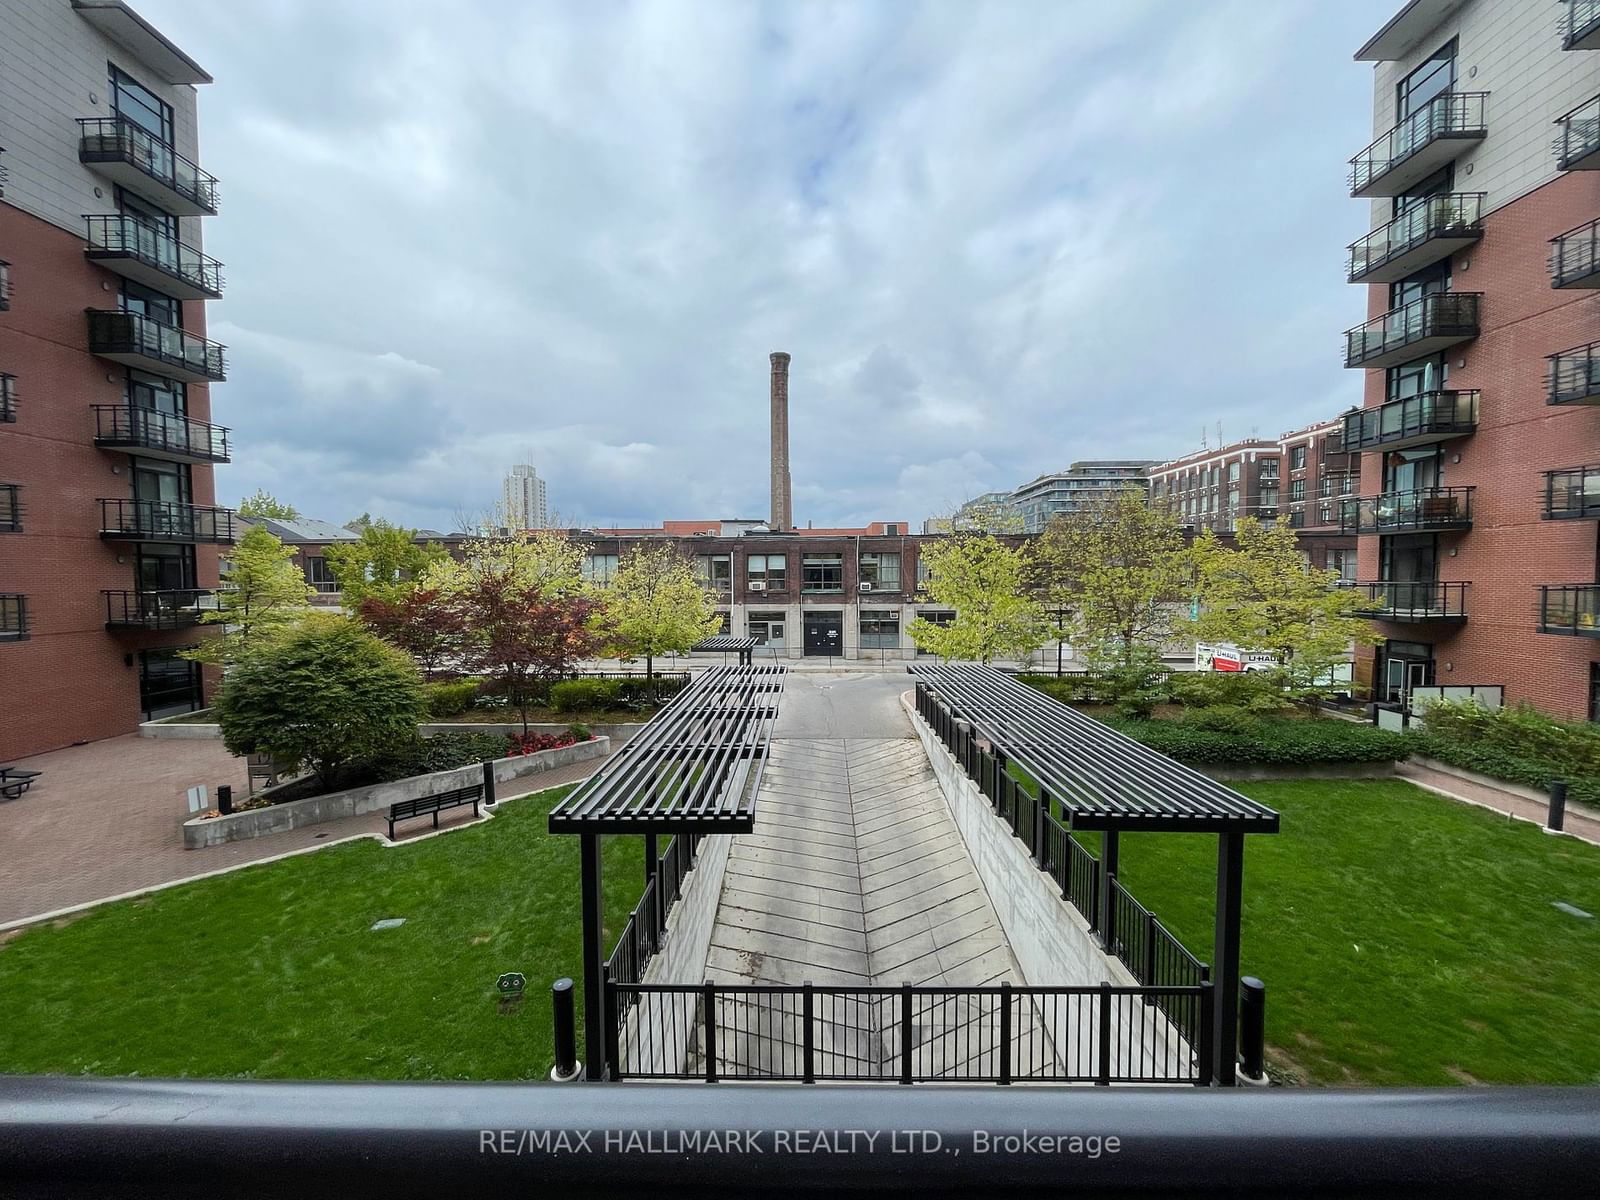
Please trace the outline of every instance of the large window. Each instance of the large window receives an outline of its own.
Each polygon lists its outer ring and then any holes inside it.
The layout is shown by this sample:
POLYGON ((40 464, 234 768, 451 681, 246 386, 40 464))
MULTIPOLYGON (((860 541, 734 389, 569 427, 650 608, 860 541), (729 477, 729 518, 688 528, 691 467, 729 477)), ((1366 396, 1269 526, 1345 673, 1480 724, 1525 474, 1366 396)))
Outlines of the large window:
POLYGON ((780 611, 751 611, 747 617, 747 636, 755 638, 760 645, 776 649, 785 648, 785 614, 780 611))
POLYGON ((1260 459, 1260 477, 1262 481, 1275 480, 1279 478, 1279 459, 1275 457, 1260 459))
POLYGON ((309 583, 319 594, 333 594, 339 592, 340 587, 326 558, 322 556, 305 558, 305 572, 309 583))
POLYGON ((115 66, 109 65, 109 84, 113 112, 138 125, 167 144, 173 143, 173 109, 149 89, 115 66))
POLYGON ((590 583, 605 586, 610 584, 618 568, 620 557, 616 554, 590 554, 585 559, 582 568, 583 578, 590 583))
POLYGON ((871 585, 871 590, 894 592, 900 589, 900 556, 898 552, 890 553, 874 552, 860 554, 860 582, 871 585))
POLYGON ((1443 354, 1436 354, 1388 370, 1386 376, 1387 399, 1391 401, 1404 399, 1427 392, 1443 389, 1448 386, 1448 362, 1443 354))
POLYGON ((731 556, 727 554, 695 555, 695 575, 702 587, 720 594, 730 593, 732 588, 731 565, 731 556))
POLYGON ((752 590, 782 592, 787 589, 787 556, 782 554, 754 554, 747 556, 746 563, 748 580, 752 590))
POLYGON ((843 563, 841 554, 804 554, 802 558, 802 591, 813 593, 837 593, 843 591, 843 563))
MULTIPOLYGON (((947 626, 953 623, 957 614, 953 611, 932 610, 934 611, 921 611, 916 614, 918 618, 928 623, 941 626, 947 626)), ((926 650, 919 646, 916 653, 920 656, 928 656, 931 652, 926 650)))
POLYGON ((1296 479, 1291 481, 1290 488, 1290 498, 1291 502, 1296 502, 1303 501, 1306 497, 1306 481, 1303 479, 1296 479))
POLYGON ((196 587, 196 564, 194 546, 153 543, 141 543, 136 547, 135 564, 135 577, 137 589, 144 591, 184 590, 196 587))
POLYGON ((141 650, 139 657, 139 672, 140 697, 145 721, 197 710, 203 705, 199 664, 182 658, 178 649, 141 650))
POLYGON ((1290 470, 1303 470, 1307 464, 1308 448, 1304 445, 1299 445, 1291 448, 1290 457, 1290 470))
POLYGON ((1357 551, 1352 548, 1333 548, 1328 551, 1327 560, 1327 568, 1338 573, 1340 582, 1346 584, 1353 583, 1357 577, 1357 551))
POLYGON ((1456 60, 1456 43, 1453 38, 1397 84, 1397 123, 1416 113, 1439 96, 1451 90, 1455 82, 1456 60))
POLYGON ((182 313, 181 304, 173 298, 125 279, 122 286, 121 307, 123 311, 141 314, 154 320, 173 327, 182 328, 182 313))
POLYGON ((882 610, 862 609, 859 616, 860 645, 861 649, 898 649, 900 645, 900 615, 897 609, 882 610))

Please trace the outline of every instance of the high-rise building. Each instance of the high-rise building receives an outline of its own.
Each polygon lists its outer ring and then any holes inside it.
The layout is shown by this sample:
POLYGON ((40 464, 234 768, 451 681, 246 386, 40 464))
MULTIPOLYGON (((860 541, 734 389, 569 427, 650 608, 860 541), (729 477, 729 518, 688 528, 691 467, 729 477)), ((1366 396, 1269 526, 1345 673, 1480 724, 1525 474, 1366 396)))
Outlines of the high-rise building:
POLYGON ((1348 248, 1347 278, 1366 287, 1368 319, 1345 334, 1345 365, 1366 372, 1364 405, 1345 419, 1344 446, 1360 457, 1360 495, 1341 504, 1341 527, 1359 539, 1359 580, 1385 641, 1360 655, 1357 674, 1381 699, 1404 700, 1417 685, 1503 685, 1506 696, 1570 718, 1600 718, 1600 313, 1594 291, 1600 284, 1600 1, 1573 0, 1557 5, 1519 0, 1411 0, 1355 56, 1374 65, 1374 142, 1351 159, 1350 194, 1371 203, 1371 232, 1348 248))
POLYGON ((1149 469, 1157 464, 1155 460, 1106 460, 1075 462, 1065 471, 1043 475, 1017 488, 1010 494, 1009 503, 1022 517, 1023 531, 1030 533, 1043 532, 1052 517, 1078 511, 1109 495, 1130 487, 1147 490, 1149 469))
POLYGON ((202 251, 202 222, 218 210, 217 181, 197 165, 196 87, 212 80, 202 68, 123 3, 94 0, 8 0, 0 9, 0 130, 7 171, 0 206, 0 340, 0 674, 11 702, 0 725, 0 760, 134 730, 140 720, 199 708, 206 688, 200 669, 178 652, 199 639, 198 622, 217 583, 219 550, 234 539, 234 513, 214 504, 213 465, 229 460, 228 430, 212 423, 211 385, 225 378, 224 347, 206 338, 206 301, 222 294, 222 266, 202 251))
POLYGON ((513 466, 505 477, 503 493, 504 520, 507 527, 513 529, 543 529, 549 526, 546 485, 531 465, 519 464, 513 466))

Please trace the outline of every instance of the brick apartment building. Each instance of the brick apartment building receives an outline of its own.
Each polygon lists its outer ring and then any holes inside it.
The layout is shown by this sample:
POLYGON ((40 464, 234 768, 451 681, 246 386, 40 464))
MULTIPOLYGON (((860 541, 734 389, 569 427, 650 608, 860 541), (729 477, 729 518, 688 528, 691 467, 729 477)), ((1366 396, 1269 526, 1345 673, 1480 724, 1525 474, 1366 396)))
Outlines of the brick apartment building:
POLYGON ((197 166, 196 87, 211 77, 124 4, 78 0, 8 0, 0 15, 0 138, 7 172, 0 204, 0 259, 5 261, 7 303, 0 315, 0 670, 10 702, 0 730, 0 760, 131 731, 142 718, 199 708, 205 687, 199 669, 176 653, 197 640, 196 622, 218 577, 218 549, 233 539, 233 513, 214 506, 213 464, 229 460, 228 431, 211 423, 210 384, 224 379, 223 348, 206 339, 205 301, 221 294, 221 266, 202 252, 201 220, 217 210, 217 182, 197 166))
POLYGON ((1600 502, 1600 315, 1600 172, 1600 2, 1530 3, 1526 0, 1412 0, 1355 55, 1375 64, 1374 143, 1351 159, 1350 192, 1372 203, 1372 233, 1349 248, 1347 276, 1368 289, 1368 321, 1345 334, 1345 364, 1367 372, 1363 409, 1346 417, 1344 445, 1361 458, 1361 495, 1341 505, 1341 527, 1358 538, 1359 578, 1386 642, 1362 655, 1358 672, 1382 698, 1404 700, 1413 685, 1504 684, 1506 696, 1570 718, 1600 718, 1600 593, 1597 553, 1600 502))

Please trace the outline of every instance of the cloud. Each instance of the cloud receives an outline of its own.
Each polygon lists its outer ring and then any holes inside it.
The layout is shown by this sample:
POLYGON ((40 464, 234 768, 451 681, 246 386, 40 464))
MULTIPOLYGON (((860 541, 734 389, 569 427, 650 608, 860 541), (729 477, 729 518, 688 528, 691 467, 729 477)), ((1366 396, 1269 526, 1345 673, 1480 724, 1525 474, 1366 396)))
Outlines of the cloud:
POLYGON ((201 95, 203 164, 222 178, 223 215, 207 222, 207 249, 227 264, 229 294, 212 307, 212 335, 231 346, 232 380, 214 391, 215 418, 234 427, 237 461, 218 474, 224 500, 264 487, 336 521, 366 509, 435 528, 493 503, 511 462, 535 462, 560 514, 599 524, 767 513, 767 353, 791 351, 792 470, 798 518, 828 525, 877 519, 919 521, 978 491, 1012 486, 1077 459, 1183 454, 1219 419, 1228 437, 1299 426, 1357 402, 1361 381, 1339 365, 1336 335, 1364 314, 1336 264, 1366 216, 1341 190, 1343 160, 1367 141, 1370 77, 1348 53, 1391 14, 1394 0, 1087 4, 873 3, 516 5, 392 0, 375 20, 365 6, 270 0, 242 23, 231 7, 141 0, 141 11, 217 76, 201 95))

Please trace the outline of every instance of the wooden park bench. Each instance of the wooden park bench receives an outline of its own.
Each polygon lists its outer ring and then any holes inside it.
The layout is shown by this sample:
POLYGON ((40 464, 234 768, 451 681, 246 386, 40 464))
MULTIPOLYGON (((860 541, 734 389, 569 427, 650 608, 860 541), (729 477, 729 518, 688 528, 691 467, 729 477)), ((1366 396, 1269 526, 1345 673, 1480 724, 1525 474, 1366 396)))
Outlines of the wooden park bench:
POLYGON ((390 806, 387 819, 389 840, 394 840, 394 825, 398 821, 431 814, 433 818, 433 827, 437 829, 439 824, 438 815, 442 810, 472 804, 474 816, 479 815, 479 804, 483 796, 483 785, 480 783, 410 800, 398 801, 390 806))
POLYGON ((30 788, 34 780, 41 776, 43 772, 12 767, 0 767, 0 796, 9 799, 17 799, 30 788))

